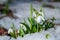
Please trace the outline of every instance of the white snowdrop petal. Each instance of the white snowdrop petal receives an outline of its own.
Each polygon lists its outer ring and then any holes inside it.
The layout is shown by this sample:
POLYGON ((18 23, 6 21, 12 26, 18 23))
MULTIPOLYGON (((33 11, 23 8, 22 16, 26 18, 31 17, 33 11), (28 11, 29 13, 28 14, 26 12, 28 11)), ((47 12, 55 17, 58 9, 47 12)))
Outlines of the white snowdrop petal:
POLYGON ((25 30, 26 32, 26 27, 22 24, 21 23, 21 28, 25 30))
POLYGON ((26 32, 26 27, 24 26, 23 27, 23 28, 26 32))
POLYGON ((41 23, 41 18, 42 17, 38 16, 36 21, 39 23, 40 21, 41 23))
POLYGON ((20 28, 21 27, 24 25, 20 24, 20 28))
POLYGON ((13 30, 10 28, 8 31, 8 33, 12 33, 11 32, 13 33, 13 30))
POLYGON ((33 13, 33 17, 36 17, 36 15, 34 11, 33 13))
POLYGON ((19 33, 19 29, 17 32, 19 33))
POLYGON ((42 16, 38 16, 35 20, 39 23, 40 22, 43 20, 44 22, 44 18, 42 16))

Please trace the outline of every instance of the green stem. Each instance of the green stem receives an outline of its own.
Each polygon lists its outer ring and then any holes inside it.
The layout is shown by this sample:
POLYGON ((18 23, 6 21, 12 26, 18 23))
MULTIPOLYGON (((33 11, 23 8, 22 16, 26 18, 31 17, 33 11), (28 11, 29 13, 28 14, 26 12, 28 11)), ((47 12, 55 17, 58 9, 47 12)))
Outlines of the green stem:
MULTIPOLYGON (((38 31, 38 21, 37 23, 37 33, 38 31)), ((36 19, 37 21, 37 18, 36 19)))
MULTIPOLYGON (((32 10, 33 7, 31 3, 30 8, 30 20, 31 20, 33 11, 32 10)), ((30 24, 30 31, 32 27, 32 24, 30 24)), ((33 21, 31 21, 31 22, 32 22, 33 21)))
POLYGON ((30 17, 32 17, 32 13, 33 13, 32 9, 33 7, 31 3, 30 8, 30 17))

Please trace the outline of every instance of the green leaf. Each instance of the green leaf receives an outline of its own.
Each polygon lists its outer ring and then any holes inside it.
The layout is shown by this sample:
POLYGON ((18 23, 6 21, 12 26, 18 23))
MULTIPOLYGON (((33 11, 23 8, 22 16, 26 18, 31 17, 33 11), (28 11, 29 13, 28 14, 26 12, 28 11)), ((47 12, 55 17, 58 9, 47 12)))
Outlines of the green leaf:
POLYGON ((32 16, 33 10, 32 12, 33 7, 31 3, 30 8, 30 17, 32 17, 32 16))
POLYGON ((54 22, 55 19, 56 21, 55 17, 52 17, 51 20, 54 22))
POLYGON ((22 24, 26 27, 27 31, 26 29, 26 33, 30 33, 30 29, 29 25, 25 23, 20 23, 22 24))
POLYGON ((32 30, 34 32, 32 33, 37 32, 37 28, 34 26, 32 30))
POLYGON ((10 33, 11 37, 16 38, 16 37, 15 33, 10 33))
POLYGON ((15 33, 15 28, 14 23, 12 23, 11 27, 15 33))
POLYGON ((42 16, 42 14, 40 14, 34 7, 33 10, 35 12, 36 16, 42 16))
POLYGON ((32 25, 33 23, 32 18, 28 18, 29 23, 32 25))
POLYGON ((43 8, 41 6, 40 12, 43 12, 43 8))
POLYGON ((19 33, 19 34, 22 38, 25 34, 22 28, 20 28, 19 33))
POLYGON ((30 29, 37 25, 37 23, 34 18, 28 18, 28 20, 31 26, 30 25, 30 29))
POLYGON ((38 24, 38 32, 42 30, 43 30, 43 26, 40 24, 38 24))
POLYGON ((30 29, 28 24, 24 23, 20 23, 22 24, 29 30, 30 29))
POLYGON ((5 6, 4 13, 7 14, 8 14, 9 10, 9 5, 8 0, 7 1, 5 4, 5 6))
POLYGON ((54 26, 54 21, 50 20, 52 19, 48 19, 44 21, 42 25, 46 26, 43 28, 46 30, 50 28, 53 28, 54 26))

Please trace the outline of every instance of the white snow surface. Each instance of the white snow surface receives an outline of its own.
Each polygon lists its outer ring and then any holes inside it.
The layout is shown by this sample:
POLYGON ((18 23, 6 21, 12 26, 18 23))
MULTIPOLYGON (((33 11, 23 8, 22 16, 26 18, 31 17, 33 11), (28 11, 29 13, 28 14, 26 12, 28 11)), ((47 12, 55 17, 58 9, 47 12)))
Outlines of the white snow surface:
MULTIPOLYGON (((49 32, 50 31, 44 31, 43 29, 43 31, 30 34, 26 34, 24 37, 17 37, 17 40, 56 40, 55 35, 54 34, 49 32), (46 34, 49 34, 50 35, 48 39, 46 38, 46 34)), ((52 30, 51 29, 51 31, 52 31, 52 30)))
POLYGON ((0 36, 0 40, 10 40, 10 37, 8 36, 0 36))
POLYGON ((3 40, 60 40, 60 32, 56 32, 58 31, 60 31, 56 29, 60 28, 60 26, 56 26, 59 27, 55 29, 56 28, 51 28, 45 31, 43 30, 39 32, 28 34, 27 34, 23 37, 18 36, 17 39, 13 38, 14 37, 4 36, 0 36, 0 39, 3 40), (46 36, 48 33, 49 35, 49 37, 47 39, 46 36))

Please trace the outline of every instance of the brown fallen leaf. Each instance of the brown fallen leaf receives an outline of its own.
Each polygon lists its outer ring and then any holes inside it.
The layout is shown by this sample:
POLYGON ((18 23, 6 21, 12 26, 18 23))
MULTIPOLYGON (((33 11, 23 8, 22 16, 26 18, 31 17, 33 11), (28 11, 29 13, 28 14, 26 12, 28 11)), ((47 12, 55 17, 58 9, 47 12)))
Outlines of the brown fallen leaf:
POLYGON ((2 27, 0 27, 0 36, 7 35, 8 35, 8 30, 2 27))
POLYGON ((43 4, 42 7, 54 8, 56 7, 50 4, 43 4))
MULTIPOLYGON (((15 16, 14 17, 13 11, 9 9, 5 16, 1 16, 0 19, 3 19, 1 18, 7 17, 15 19, 19 19, 19 17, 15 16)), ((4 14, 4 8, 3 8, 1 9, 0 10, 1 14, 4 14)))

